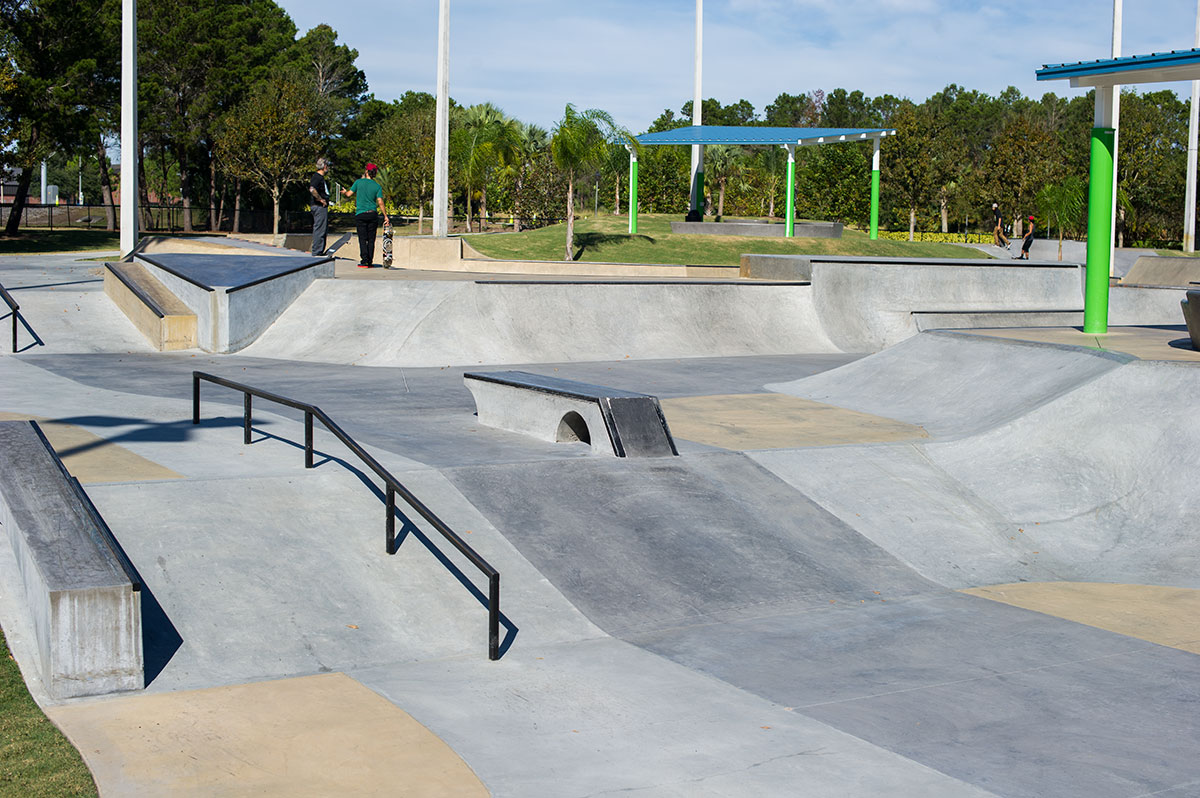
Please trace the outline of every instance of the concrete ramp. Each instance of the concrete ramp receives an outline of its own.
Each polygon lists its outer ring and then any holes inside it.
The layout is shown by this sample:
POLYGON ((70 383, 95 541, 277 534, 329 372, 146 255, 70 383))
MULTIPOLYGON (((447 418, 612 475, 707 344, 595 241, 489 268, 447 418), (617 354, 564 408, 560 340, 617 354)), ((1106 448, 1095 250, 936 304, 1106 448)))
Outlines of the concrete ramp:
POLYGON ((345 281, 319 281, 310 286, 245 353, 252 356, 366 365, 431 366, 785 354, 796 353, 831 353, 839 351, 822 331, 813 310, 811 287, 722 283, 650 283, 458 281, 345 281))
POLYGON ((1138 258, 1121 281, 1126 284, 1181 287, 1186 288, 1193 283, 1200 282, 1200 258, 1188 257, 1143 256, 1138 258))
POLYGON ((838 368, 795 381, 766 385, 771 390, 921 425, 934 436, 954 436, 980 431, 1013 419, 1131 361, 1132 357, 1097 350, 1093 351, 947 333, 924 333, 883 351, 838 368))
POLYGON ((453 469, 447 475, 457 488, 570 600, 595 623, 610 633, 654 629, 746 614, 761 614, 786 608, 827 606, 830 601, 854 601, 878 596, 874 590, 894 595, 926 591, 936 587, 741 454, 714 454, 675 460, 579 460, 453 469))

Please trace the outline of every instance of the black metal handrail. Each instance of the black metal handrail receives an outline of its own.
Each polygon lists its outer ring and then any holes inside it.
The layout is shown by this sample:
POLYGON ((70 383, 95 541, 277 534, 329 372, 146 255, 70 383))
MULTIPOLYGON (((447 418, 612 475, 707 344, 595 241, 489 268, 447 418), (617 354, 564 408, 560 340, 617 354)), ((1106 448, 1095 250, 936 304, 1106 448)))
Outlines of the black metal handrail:
POLYGON ((17 342, 19 315, 19 304, 14 300, 6 289, 0 283, 0 297, 9 307, 11 311, 12 321, 12 331, 11 346, 13 354, 17 352, 17 342))
POLYGON ((488 610, 489 614, 489 660, 499 660, 500 573, 417 498, 319 407, 203 372, 193 370, 193 424, 200 424, 200 384, 202 380, 242 392, 244 397, 244 444, 251 444, 252 395, 305 412, 305 468, 314 468, 313 419, 317 419, 385 483, 386 491, 386 552, 391 555, 397 552, 395 528, 396 507, 395 498, 398 494, 465 557, 488 578, 489 586, 488 610))

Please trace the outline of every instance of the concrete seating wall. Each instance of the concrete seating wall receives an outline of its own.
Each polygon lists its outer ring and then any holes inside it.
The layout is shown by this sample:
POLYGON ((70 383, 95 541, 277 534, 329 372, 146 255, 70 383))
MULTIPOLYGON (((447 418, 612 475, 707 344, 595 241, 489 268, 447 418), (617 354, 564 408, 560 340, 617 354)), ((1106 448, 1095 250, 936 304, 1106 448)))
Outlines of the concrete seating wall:
POLYGON ((126 570, 82 496, 34 421, 0 422, 0 527, 12 548, 21 577, 19 589, 23 592, 33 623, 42 678, 51 697, 64 698, 144 688, 140 587, 126 570))

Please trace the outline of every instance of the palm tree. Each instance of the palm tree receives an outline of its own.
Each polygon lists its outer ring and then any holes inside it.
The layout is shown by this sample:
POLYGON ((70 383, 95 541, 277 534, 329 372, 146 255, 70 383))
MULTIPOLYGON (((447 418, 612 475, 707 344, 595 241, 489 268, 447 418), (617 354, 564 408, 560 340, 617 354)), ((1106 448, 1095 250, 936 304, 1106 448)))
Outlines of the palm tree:
POLYGON ((481 229, 487 210, 487 183, 492 170, 511 159, 519 135, 520 123, 507 117, 502 111, 490 103, 481 103, 462 110, 458 115, 457 148, 459 156, 456 160, 457 169, 467 189, 467 230, 471 232, 471 218, 472 190, 475 185, 481 187, 480 216, 481 229))
POLYGON ((742 157, 743 153, 740 147, 728 145, 710 145, 705 148, 705 167, 706 177, 716 183, 718 190, 718 199, 716 216, 719 221, 723 215, 723 207, 727 184, 730 179, 736 179, 743 169, 742 157))
POLYGON ((505 174, 513 180, 514 187, 513 200, 513 216, 514 232, 521 232, 521 201, 525 181, 534 162, 544 151, 548 144, 548 135, 545 130, 535 125, 518 123, 517 131, 509 160, 505 167, 505 174))
POLYGON ((1035 203, 1042 214, 1046 217, 1047 226, 1057 226, 1059 233, 1058 260, 1062 261, 1062 251, 1065 227, 1077 225, 1085 205, 1085 188, 1082 180, 1075 176, 1070 176, 1059 183, 1045 186, 1036 196, 1035 203))
POLYGON ((565 261, 573 261, 574 213, 574 186, 577 173, 592 170, 604 160, 610 141, 620 139, 636 142, 630 133, 617 126, 609 114, 599 109, 577 110, 570 104, 566 104, 564 116, 555 127, 551 144, 551 152, 555 164, 567 178, 567 216, 565 261))

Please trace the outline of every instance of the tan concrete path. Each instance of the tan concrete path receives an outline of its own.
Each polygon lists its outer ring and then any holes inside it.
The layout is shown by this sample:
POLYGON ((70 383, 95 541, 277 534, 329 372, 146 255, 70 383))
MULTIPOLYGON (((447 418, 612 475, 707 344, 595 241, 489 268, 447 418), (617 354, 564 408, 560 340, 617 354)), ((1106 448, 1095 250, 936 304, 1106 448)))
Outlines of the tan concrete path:
POLYGON ((929 434, 921 427, 883 417, 783 394, 769 393, 701 396, 663 399, 660 403, 674 437, 732 450, 754 450, 887 442, 927 438, 929 434))
POLYGON ((77 703, 47 708, 47 713, 81 752, 105 798, 164 796, 202 796, 212 798, 239 796, 401 796, 415 798, 476 798, 490 794, 468 766, 443 741, 389 701, 344 674, 336 673, 225 687, 77 703))
POLYGON ((1200 629, 1195 622, 1200 616, 1200 590, 1146 585, 1064 582, 1039 583, 1025 582, 967 589, 963 592, 1193 653, 1200 654, 1200 629))
POLYGON ((1109 327, 1108 333, 1101 335, 1083 333, 1081 329, 1072 327, 1049 327, 964 330, 955 332, 998 338, 1046 343, 1072 345, 1123 353, 1145 360, 1200 362, 1200 352, 1192 348, 1186 327, 1182 325, 1164 326, 1109 327))
POLYGON ((31 415, 0 411, 0 421, 35 420, 71 475, 84 484, 143 481, 184 478, 181 474, 77 426, 31 415))

